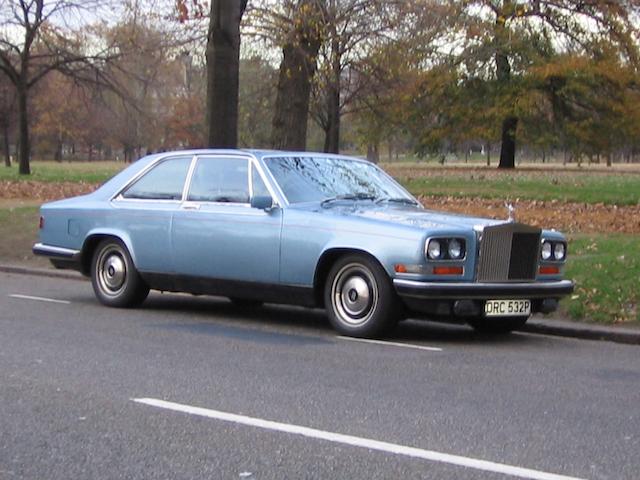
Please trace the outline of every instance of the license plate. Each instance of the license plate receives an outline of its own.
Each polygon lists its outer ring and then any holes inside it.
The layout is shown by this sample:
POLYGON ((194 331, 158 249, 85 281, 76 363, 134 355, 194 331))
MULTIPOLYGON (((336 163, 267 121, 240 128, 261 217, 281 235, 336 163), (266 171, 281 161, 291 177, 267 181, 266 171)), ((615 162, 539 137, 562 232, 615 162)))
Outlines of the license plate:
POLYGON ((531 312, 531 300, 486 300, 484 311, 486 317, 518 316, 528 316, 531 312))

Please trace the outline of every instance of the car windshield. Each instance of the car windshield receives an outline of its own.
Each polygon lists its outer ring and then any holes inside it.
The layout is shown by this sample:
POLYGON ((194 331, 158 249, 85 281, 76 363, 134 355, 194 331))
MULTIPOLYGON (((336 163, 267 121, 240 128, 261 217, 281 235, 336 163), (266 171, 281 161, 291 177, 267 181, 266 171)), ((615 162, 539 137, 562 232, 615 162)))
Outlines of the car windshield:
POLYGON ((397 201, 401 199, 407 203, 416 203, 409 194, 392 180, 382 171, 370 163, 342 158, 317 156, 319 157, 275 157, 266 159, 265 163, 282 190, 289 203, 298 203, 318 201, 322 201, 326 204, 332 200, 375 200, 379 201, 388 200, 397 201))

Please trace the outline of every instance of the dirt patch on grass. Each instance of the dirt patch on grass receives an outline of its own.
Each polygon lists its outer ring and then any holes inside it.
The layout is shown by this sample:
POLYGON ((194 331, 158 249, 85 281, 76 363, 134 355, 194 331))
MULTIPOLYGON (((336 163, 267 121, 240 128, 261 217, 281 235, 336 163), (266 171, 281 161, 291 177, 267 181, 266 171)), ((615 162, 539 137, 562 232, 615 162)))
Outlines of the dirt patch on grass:
POLYGON ((84 194, 94 191, 98 186, 98 184, 79 182, 63 182, 57 183, 33 181, 6 181, 0 181, 0 198, 7 199, 38 200, 42 202, 47 201, 61 199, 84 194))
MULTIPOLYGON (((615 233, 640 234, 640 205, 625 206, 532 200, 520 200, 514 203, 516 210, 516 218, 520 222, 547 228, 554 228, 567 233, 615 233)), ((69 182, 57 183, 30 181, 0 181, 0 198, 32 204, 89 193, 97 188, 98 184, 69 182)), ((441 196, 421 196, 420 200, 427 208, 498 219, 507 219, 507 210, 502 200, 496 200, 477 198, 465 198, 441 196)))
MULTIPOLYGON (((617 233, 640 234, 640 206, 621 206, 598 204, 568 203, 556 201, 533 201, 521 200, 514 203, 516 219, 520 222, 545 228, 553 228, 568 233, 617 233)), ((503 201, 474 198, 443 197, 421 196, 420 201, 429 209, 441 210, 497 219, 505 219, 509 216, 503 201)))

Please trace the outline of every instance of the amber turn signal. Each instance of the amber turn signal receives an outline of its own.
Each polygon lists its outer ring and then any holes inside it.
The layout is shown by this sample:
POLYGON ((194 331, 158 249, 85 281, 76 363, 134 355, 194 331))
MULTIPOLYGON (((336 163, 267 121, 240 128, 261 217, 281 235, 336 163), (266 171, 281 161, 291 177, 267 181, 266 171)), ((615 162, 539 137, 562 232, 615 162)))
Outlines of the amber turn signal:
POLYGON ((542 275, 556 275, 560 273, 560 271, 559 267, 555 266, 541 266, 539 269, 539 273, 542 275))
POLYGON ((396 264, 394 267, 395 272, 398 273, 407 273, 407 269, 406 269, 405 265, 401 264, 396 264))
POLYGON ((463 266, 437 266, 433 268, 433 274, 438 275, 463 275, 463 266))

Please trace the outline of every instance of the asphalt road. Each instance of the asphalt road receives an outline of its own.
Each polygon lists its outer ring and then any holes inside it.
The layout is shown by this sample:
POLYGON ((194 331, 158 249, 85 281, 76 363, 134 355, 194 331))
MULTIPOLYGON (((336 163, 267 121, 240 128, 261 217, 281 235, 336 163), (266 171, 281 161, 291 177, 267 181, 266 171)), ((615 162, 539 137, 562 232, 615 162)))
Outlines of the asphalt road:
POLYGON ((640 348, 633 346, 523 334, 497 339, 478 335, 466 328, 410 321, 402 324, 391 341, 401 345, 356 342, 336 337, 321 312, 274 306, 241 311, 223 299, 153 293, 140 310, 114 310, 98 305, 87 282, 0 273, 0 479, 183 479, 470 479, 539 478, 640 479, 640 348))

